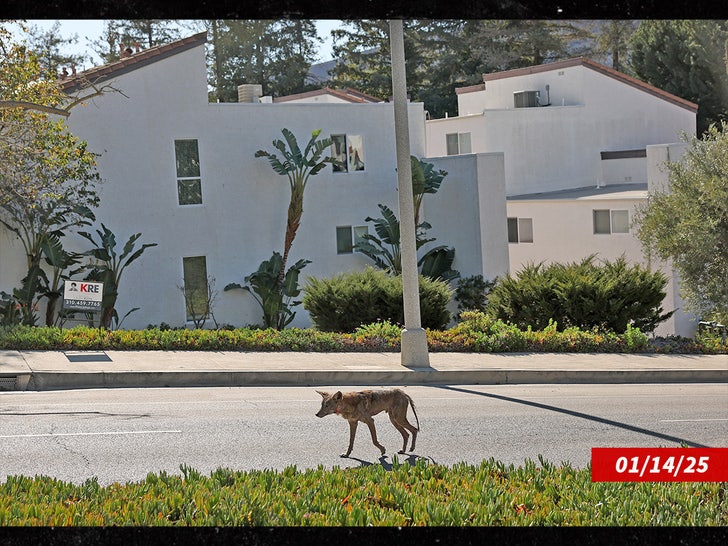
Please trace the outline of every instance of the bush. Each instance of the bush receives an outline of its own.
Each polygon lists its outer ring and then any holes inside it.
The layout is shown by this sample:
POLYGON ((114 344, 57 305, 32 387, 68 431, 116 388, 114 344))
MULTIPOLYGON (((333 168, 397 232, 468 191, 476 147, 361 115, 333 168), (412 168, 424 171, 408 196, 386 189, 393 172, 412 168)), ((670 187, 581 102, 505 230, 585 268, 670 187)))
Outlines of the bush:
MULTIPOLYGON (((303 305, 317 329, 324 331, 352 332, 362 324, 375 323, 379 320, 397 323, 404 323, 402 284, 401 276, 391 276, 384 272, 370 267, 362 271, 348 272, 326 279, 308 278, 304 290, 303 305)), ((449 323, 450 316, 446 307, 453 293, 446 283, 419 276, 419 285, 421 320, 423 328, 442 329, 449 323)))
POLYGON ((606 261, 600 266, 594 263, 594 257, 590 256, 579 263, 524 266, 515 279, 509 275, 499 279, 489 295, 487 311, 495 317, 512 323, 523 329, 530 327, 537 331, 546 328, 551 320, 555 321, 560 329, 576 327, 586 330, 597 328, 605 331, 626 332, 629 324, 645 332, 652 331, 658 324, 671 316, 674 310, 664 314, 660 305, 665 296, 666 277, 660 272, 652 272, 638 265, 629 266, 623 257, 614 262, 606 261))
POLYGON ((455 294, 455 299, 458 303, 458 310, 463 311, 484 311, 487 304, 487 296, 494 286, 496 282, 495 280, 486 281, 481 275, 475 275, 459 279, 457 283, 455 294))

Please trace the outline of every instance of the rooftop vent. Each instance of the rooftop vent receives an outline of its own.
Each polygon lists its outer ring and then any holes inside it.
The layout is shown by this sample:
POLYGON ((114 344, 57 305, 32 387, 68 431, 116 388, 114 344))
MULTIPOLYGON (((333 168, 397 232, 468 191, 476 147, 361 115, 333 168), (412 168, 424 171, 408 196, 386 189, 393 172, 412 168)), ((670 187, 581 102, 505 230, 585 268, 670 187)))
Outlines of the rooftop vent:
POLYGON ((262 95, 262 84, 243 84, 238 86, 238 102, 243 103, 255 103, 259 102, 262 95))
POLYGON ((535 107, 539 106, 540 95, 539 91, 530 91, 519 91, 513 93, 514 99, 514 107, 517 108, 535 107))

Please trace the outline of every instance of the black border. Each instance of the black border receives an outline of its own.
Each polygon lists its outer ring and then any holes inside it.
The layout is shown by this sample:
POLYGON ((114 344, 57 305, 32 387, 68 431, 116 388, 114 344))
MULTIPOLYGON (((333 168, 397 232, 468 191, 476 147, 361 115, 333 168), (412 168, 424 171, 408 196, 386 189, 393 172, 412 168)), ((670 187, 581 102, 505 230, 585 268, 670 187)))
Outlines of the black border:
POLYGON ((404 18, 462 19, 506 18, 517 19, 633 19, 656 18, 660 19, 691 18, 721 19, 728 18, 728 4, 714 0, 596 0, 591 2, 583 0, 462 0, 458 2, 446 2, 439 0, 260 0, 179 0, 172 2, 145 0, 52 0, 48 1, 16 0, 4 0, 0 9, 0 19, 69 19, 160 18, 183 19, 239 18, 244 19, 292 17, 318 19, 404 18))
MULTIPOLYGON (((687 18, 728 19, 728 3, 711 0, 612 0, 586 2, 581 0, 463 0, 453 3, 436 0, 274 0, 219 0, 180 0, 165 3, 139 0, 52 0, 47 2, 27 0, 4 0, 0 8, 0 19, 108 19, 161 18, 184 19, 237 18, 247 19, 284 17, 322 19, 397 18, 466 19, 506 18, 515 19, 662 19, 687 18)), ((94 528, 0 527, 0 545, 41 544, 52 546, 59 544, 149 545, 230 544, 280 545, 329 544, 349 546, 396 542, 398 546, 451 543, 459 546, 499 544, 561 545, 570 543, 582 546, 617 544, 628 546, 654 544, 662 546, 679 545, 710 546, 728 543, 728 527, 701 528, 641 527, 615 528, 593 527, 567 528, 488 527, 372 528, 339 527, 335 528, 181 528, 104 527, 94 528)))

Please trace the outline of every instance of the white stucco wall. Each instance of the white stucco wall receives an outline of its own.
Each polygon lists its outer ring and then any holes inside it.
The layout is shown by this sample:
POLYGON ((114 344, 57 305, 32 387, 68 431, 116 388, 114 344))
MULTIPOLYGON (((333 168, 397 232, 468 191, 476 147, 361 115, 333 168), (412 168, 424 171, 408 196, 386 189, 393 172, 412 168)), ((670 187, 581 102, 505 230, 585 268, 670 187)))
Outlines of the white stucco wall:
POLYGON ((633 217, 635 205, 644 200, 635 198, 626 199, 607 199, 595 197, 581 199, 561 200, 556 199, 508 201, 508 217, 529 218, 533 219, 533 243, 509 243, 509 260, 511 272, 515 274, 527 263, 548 263, 559 262, 563 263, 578 261, 591 254, 597 254, 599 258, 614 260, 623 255, 631 262, 643 264, 643 256, 639 243, 632 234, 632 227, 629 233, 593 234, 593 209, 627 210, 631 221, 633 217))
POLYGON ((420 218, 434 226, 427 234, 438 239, 422 248, 425 250, 442 244, 456 248, 454 267, 464 277, 480 275, 489 280, 508 271, 508 258, 505 195, 502 154, 474 154, 424 159, 440 170, 448 172, 437 194, 424 196, 420 218))
MULTIPOLYGON (((576 66, 485 81, 485 89, 458 94, 459 117, 426 121, 427 149, 429 155, 446 155, 446 135, 450 133, 470 133, 472 152, 503 152, 507 196, 534 195, 531 199, 508 200, 508 217, 533 218, 534 243, 508 244, 510 272, 516 274, 526 263, 579 261, 590 254, 612 260, 624 255, 631 263, 649 264, 632 229, 629 234, 593 235, 593 209, 629 210, 631 220, 636 205, 646 199, 646 192, 633 191, 578 199, 548 199, 535 194, 578 188, 648 182, 650 189, 665 178, 658 166, 667 159, 677 160, 681 145, 661 145, 680 140, 681 134, 695 134, 695 113, 637 88, 583 66, 576 66), (538 89, 542 105, 550 99, 550 106, 514 108, 513 92, 538 89), (601 159, 601 153, 645 149, 648 157, 601 159)), ((673 318, 659 327, 656 333, 690 335, 694 332, 694 318, 682 310, 677 280, 668 264, 659 264, 669 279, 664 310, 678 309, 673 318)))
MULTIPOLYGON (((695 134, 695 116, 693 112, 581 65, 566 68, 487 81, 485 90, 458 94, 459 117, 427 121, 427 155, 442 155, 446 154, 445 135, 449 133, 471 132, 472 152, 503 152, 505 156, 506 190, 508 195, 557 190, 621 180, 614 178, 609 166, 605 174, 599 152, 644 149, 647 145, 678 141, 682 133, 695 134), (551 106, 520 108, 513 107, 513 91, 540 90, 541 100, 545 102, 548 83, 551 106)), ((644 182, 644 160, 638 166, 634 161, 620 182, 629 177, 635 182, 644 182)))
MULTIPOLYGON (((303 218, 289 257, 289 265, 302 258, 313 261, 303 271, 301 285, 307 276, 328 276, 370 264, 361 254, 336 254, 336 226, 366 225, 365 217, 379 215, 378 202, 397 209, 397 183, 393 111, 392 104, 266 104, 208 103, 203 46, 198 46, 116 77, 111 83, 122 92, 101 96, 74 110, 68 121, 71 132, 88 141, 90 149, 100 154, 97 167, 104 181, 100 188, 101 205, 96 211, 96 217, 116 234, 119 252, 131 234, 142 232, 140 243, 155 242, 159 245, 149 249, 123 273, 117 309, 121 316, 134 307, 142 308, 125 319, 124 328, 139 328, 163 322, 179 326, 185 323, 184 299, 179 287, 183 282, 183 257, 206 256, 208 275, 215 277, 218 296, 214 311, 218 323, 240 325, 260 323, 261 310, 250 295, 241 291, 222 292, 225 284, 240 282, 275 251, 282 252, 290 192, 286 177, 276 175, 265 158, 253 157, 258 148, 275 152, 271 141, 282 138, 281 129, 290 128, 303 148, 314 129, 322 129, 322 137, 331 134, 359 135, 363 138, 365 172, 333 173, 329 166, 310 180, 305 193, 303 218), (174 139, 198 139, 202 188, 202 205, 178 205, 174 139)), ((478 233, 478 210, 456 213, 458 223, 437 223, 438 239, 463 248, 458 258, 475 272, 482 259, 471 259, 472 240, 461 233, 478 233)), ((24 275, 23 253, 3 229, 0 233, 0 290, 10 291, 24 275)), ((422 103, 409 104, 411 154, 425 157, 424 112, 422 103)), ((475 188, 483 175, 466 158, 460 181, 464 188, 475 188)), ((64 243, 69 250, 88 250, 89 244, 78 236, 68 236, 64 243)), ((310 326, 306 311, 299 305, 293 326, 310 326)), ((457 172, 460 160, 448 161, 449 168, 457 172)))

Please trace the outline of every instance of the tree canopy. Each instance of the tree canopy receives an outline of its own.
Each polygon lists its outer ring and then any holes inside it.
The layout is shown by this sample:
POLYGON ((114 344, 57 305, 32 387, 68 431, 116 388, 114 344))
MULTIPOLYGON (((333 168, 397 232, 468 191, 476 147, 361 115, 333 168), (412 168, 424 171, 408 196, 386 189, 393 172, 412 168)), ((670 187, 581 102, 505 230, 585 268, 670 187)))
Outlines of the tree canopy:
POLYGON ((262 85, 263 95, 282 96, 314 89, 313 85, 306 82, 309 69, 316 57, 316 47, 319 40, 313 21, 302 19, 282 19, 278 20, 202 20, 202 26, 208 33, 208 83, 211 89, 211 101, 234 102, 238 101, 237 86, 245 83, 262 85))
POLYGON ((697 131, 700 135, 712 124, 728 119, 728 78, 726 52, 728 41, 728 22, 705 20, 647 20, 641 22, 631 39, 632 51, 631 64, 638 78, 659 88, 698 104, 697 131))
POLYGON ((82 225, 94 218, 91 209, 99 204, 94 185, 100 179, 96 169, 96 156, 88 150, 86 144, 68 131, 64 119, 75 100, 64 93, 57 84, 55 76, 43 70, 37 56, 23 45, 14 42, 9 31, 0 25, 0 97, 0 197, 0 222, 20 239, 27 257, 28 275, 22 280, 23 288, 14 294, 21 304, 24 323, 35 323, 34 299, 39 292, 46 296, 49 290, 48 281, 41 267, 43 249, 53 247, 69 227, 82 225))
POLYGON ((682 294, 688 307, 703 319, 726 321, 728 317, 728 126, 724 121, 720 126, 712 125, 702 138, 692 137, 683 161, 669 163, 669 188, 650 192, 647 204, 639 209, 635 219, 638 237, 646 249, 663 260, 672 260, 674 269, 679 273, 682 294))

